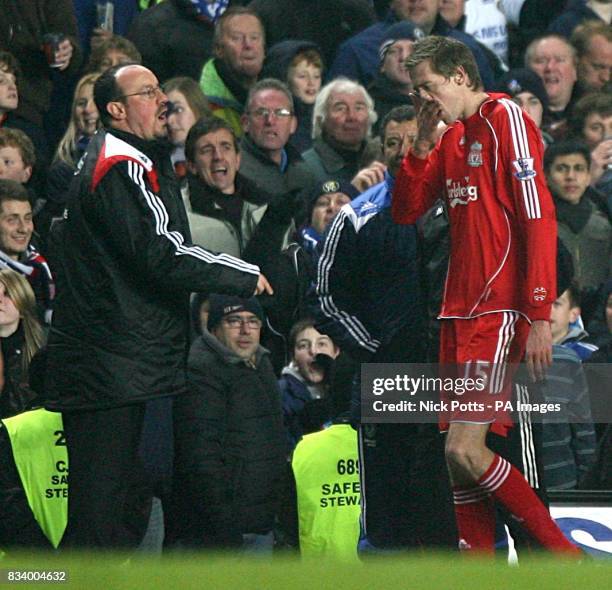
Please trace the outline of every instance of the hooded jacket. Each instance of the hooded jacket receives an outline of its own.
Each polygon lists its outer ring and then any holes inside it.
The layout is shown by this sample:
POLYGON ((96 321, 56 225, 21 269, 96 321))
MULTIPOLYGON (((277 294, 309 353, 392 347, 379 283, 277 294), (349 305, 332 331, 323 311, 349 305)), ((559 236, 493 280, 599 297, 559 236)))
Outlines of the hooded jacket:
MULTIPOLYGON (((261 78, 275 78, 289 85, 288 80, 289 68, 296 55, 309 50, 315 50, 322 56, 321 50, 314 42, 291 39, 279 42, 268 51, 261 78)), ((294 111, 298 121, 298 126, 295 133, 291 136, 288 143, 301 153, 312 146, 312 117, 314 104, 303 103, 294 93, 294 111)))
POLYGON ((266 349, 258 347, 252 364, 237 355, 207 331, 192 344, 188 366, 189 394, 177 399, 174 410, 175 430, 175 478, 177 494, 173 504, 177 516, 172 518, 174 530, 170 537, 187 545, 209 545, 216 546, 239 545, 243 533, 263 534, 272 530, 280 496, 281 479, 285 468, 286 437, 283 424, 279 390, 266 349))
POLYGON ((58 227, 52 241, 57 253, 58 292, 48 347, 47 380, 48 410, 106 409, 184 392, 188 326, 188 293, 195 291, 218 292, 248 297, 255 291, 259 268, 225 254, 217 255, 190 243, 187 219, 167 150, 160 150, 155 142, 148 142, 128 133, 101 130, 92 139, 82 166, 71 187, 65 220, 58 227))

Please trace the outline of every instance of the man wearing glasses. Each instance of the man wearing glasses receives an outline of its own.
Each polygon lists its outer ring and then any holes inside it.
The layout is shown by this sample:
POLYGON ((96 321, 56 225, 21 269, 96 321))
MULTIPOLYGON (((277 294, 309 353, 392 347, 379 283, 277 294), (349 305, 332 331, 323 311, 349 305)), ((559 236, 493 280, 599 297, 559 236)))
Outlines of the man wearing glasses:
POLYGON ((300 190, 309 185, 311 180, 301 156, 297 150, 287 143, 296 130, 297 125, 292 94, 285 84, 275 79, 267 78, 256 83, 249 92, 246 104, 246 111, 241 120, 245 134, 241 143, 242 156, 241 173, 271 195, 285 195, 293 191, 300 190))
POLYGON ((65 217, 52 234, 58 268, 58 296, 49 338, 46 382, 49 409, 62 412, 70 463, 69 520, 63 543, 70 547, 115 548, 139 543, 139 536, 125 527, 125 517, 134 501, 134 481, 140 467, 137 455, 144 419, 145 405, 186 391, 185 360, 189 292, 197 291, 230 293, 247 297, 271 288, 257 267, 225 254, 215 254, 191 243, 186 217, 165 142, 168 100, 150 69, 130 63, 111 68, 95 82, 94 97, 104 128, 93 137, 69 192, 65 217))
POLYGON ((259 343, 264 314, 258 300, 212 294, 210 298, 210 310, 206 330, 192 345, 188 365, 189 394, 177 398, 174 411, 175 427, 175 470, 173 512, 170 516, 167 543, 188 547, 240 548, 244 552, 270 553, 272 549, 272 529, 280 495, 280 482, 285 469, 286 439, 280 402, 280 394, 268 353, 259 343))

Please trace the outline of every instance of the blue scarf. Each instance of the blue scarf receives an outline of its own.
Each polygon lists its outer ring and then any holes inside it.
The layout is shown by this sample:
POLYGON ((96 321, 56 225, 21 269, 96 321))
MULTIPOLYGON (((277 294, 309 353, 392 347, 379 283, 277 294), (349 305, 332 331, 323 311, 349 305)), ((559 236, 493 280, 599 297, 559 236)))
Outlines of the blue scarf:
POLYGON ((214 23, 228 8, 229 0, 190 0, 198 16, 207 19, 214 23))

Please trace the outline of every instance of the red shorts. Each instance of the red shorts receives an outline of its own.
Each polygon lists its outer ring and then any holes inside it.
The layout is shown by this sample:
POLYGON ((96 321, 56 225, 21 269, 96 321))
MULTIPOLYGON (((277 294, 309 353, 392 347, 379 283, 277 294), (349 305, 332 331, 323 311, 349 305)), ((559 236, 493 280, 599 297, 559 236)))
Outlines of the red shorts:
POLYGON ((511 399, 513 373, 524 355, 530 324, 524 317, 515 312, 496 312, 469 319, 442 320, 440 346, 440 359, 441 371, 451 374, 455 378, 462 376, 464 385, 469 378, 482 388, 466 390, 455 387, 455 391, 442 390, 441 397, 447 410, 440 414, 440 430, 445 431, 451 422, 491 423, 491 431, 505 436, 507 431, 513 424, 508 403, 511 399))

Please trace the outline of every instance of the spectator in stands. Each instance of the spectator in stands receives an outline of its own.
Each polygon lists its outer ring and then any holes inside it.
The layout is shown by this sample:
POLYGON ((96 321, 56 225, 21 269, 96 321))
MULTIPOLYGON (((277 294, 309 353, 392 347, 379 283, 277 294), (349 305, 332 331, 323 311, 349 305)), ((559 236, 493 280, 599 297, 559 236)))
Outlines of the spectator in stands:
POLYGON ((334 179, 330 179, 318 184, 310 190, 307 199, 306 223, 299 231, 298 241, 305 251, 312 255, 314 262, 317 247, 327 228, 342 207, 351 201, 360 192, 351 183, 343 182, 334 179))
POLYGON ((308 41, 288 40, 274 45, 268 52, 262 73, 262 78, 275 78, 287 84, 292 94, 297 125, 295 132, 289 137, 289 144, 301 153, 310 148, 312 143, 312 115, 314 103, 317 95, 320 90, 323 72, 323 64, 319 49, 315 44, 308 41))
POLYGON ((561 35, 569 39, 576 27, 586 21, 591 20, 600 21, 609 26, 612 18, 612 10, 609 0, 575 0, 566 4, 567 8, 556 18, 550 24, 548 28, 549 32, 561 35))
POLYGON ((555 200, 558 234, 562 242, 572 255, 576 280, 584 291, 593 292, 610 277, 612 266, 612 227, 609 220, 595 205, 590 195, 593 189, 589 188, 590 176, 590 153, 586 145, 574 142, 558 142, 549 147, 544 156, 544 169, 549 187, 555 200))
POLYGON ((245 135, 241 140, 242 159, 241 166, 242 174, 269 194, 277 196, 301 190, 310 183, 311 179, 307 168, 299 152, 289 144, 289 139, 297 127, 297 120, 294 111, 293 97, 288 87, 278 80, 269 78, 258 81, 250 90, 246 104, 246 111, 241 120, 245 135))
POLYGON ((215 2, 183 0, 168 0, 157 4, 139 14, 134 20, 127 36, 136 46, 142 55, 144 65, 153 71, 161 82, 173 77, 186 76, 199 80, 204 63, 213 55, 214 36, 214 25, 230 4, 228 0, 219 0, 215 2))
POLYGON ((479 44, 472 36, 453 28, 438 14, 441 0, 392 0, 387 15, 383 21, 375 24, 347 40, 339 48, 329 73, 330 79, 342 76, 355 80, 367 86, 375 76, 379 66, 378 52, 385 32, 391 25, 401 20, 407 20, 420 28, 428 35, 437 35, 450 37, 464 42, 474 53, 485 88, 492 88, 494 81, 494 76, 487 58, 479 44))
POLYGON ((134 44, 124 37, 117 35, 112 35, 95 46, 90 55, 86 70, 89 72, 101 72, 113 66, 124 63, 142 63, 142 56, 134 44))
POLYGON ((372 127, 377 119, 372 99, 363 86, 345 78, 337 78, 323 87, 316 99, 313 116, 313 147, 302 154, 314 179, 318 182, 332 176, 340 180, 350 182, 361 167, 361 158, 367 146, 367 141, 371 136, 372 127))
POLYGON ((100 73, 90 73, 80 79, 75 89, 71 117, 66 131, 59 144, 52 164, 47 174, 46 201, 44 209, 37 214, 36 219, 38 233, 46 240, 52 220, 61 216, 64 210, 69 186, 78 164, 92 136, 100 126, 100 117, 93 98, 93 87, 100 73))
POLYGON ((441 0, 439 13, 452 27, 469 34, 496 56, 501 63, 508 64, 508 43, 507 20, 505 15, 499 8, 498 3, 490 0, 441 0))
POLYGON ((310 41, 320 47, 324 63, 330 64, 340 43, 369 26, 376 20, 369 0, 253 0, 248 6, 257 12, 264 23, 269 47, 288 39, 298 39, 310 41))
POLYGON ((551 324, 553 339, 553 362, 546 375, 546 382, 541 386, 545 403, 560 405, 560 411, 544 416, 542 460, 544 467, 544 481, 547 489, 575 489, 595 461, 595 431, 593 427, 587 382, 582 366, 582 361, 590 355, 596 347, 585 345, 576 339, 582 337, 576 329, 570 328, 570 324, 578 319, 580 313, 579 292, 577 285, 571 285, 554 303, 551 310, 551 324))
POLYGON ((604 93, 592 93, 585 96, 578 101, 572 110, 572 114, 569 123, 569 134, 574 138, 585 142, 591 151, 591 186, 598 190, 607 202, 603 208, 611 218, 612 215, 612 95, 604 93))
POLYGON ((32 209, 28 193, 21 184, 12 180, 0 179, 0 268, 9 268, 25 276, 30 283, 34 291, 41 321, 50 323, 52 305, 55 294, 54 280, 48 264, 44 257, 39 253, 31 242, 34 230, 32 209))
POLYGON ((28 373, 31 359, 44 343, 43 330, 37 318, 35 296, 24 275, 4 267, 0 272, 0 336, 1 346, 0 359, 2 363, 0 395, 0 418, 10 417, 29 409, 36 395, 29 385, 28 373))
POLYGON ((171 104, 167 117, 168 138, 174 146, 171 157, 177 176, 182 179, 186 174, 185 143, 188 132, 196 121, 211 114, 208 103, 198 83, 190 77, 177 77, 166 81, 162 86, 171 104))
POLYGON ((546 35, 531 42, 527 48, 525 55, 525 66, 538 74, 542 80, 548 96, 548 109, 544 123, 544 129, 556 138, 561 138, 565 132, 566 119, 571 107, 575 85, 577 80, 576 63, 576 51, 569 41, 557 35, 546 35))
POLYGON ((560 295, 552 306, 551 315, 551 328, 553 344, 562 345, 573 350, 583 362, 585 361, 599 348, 586 340, 590 335, 581 325, 580 289, 576 282, 572 282, 568 288, 560 295))
MULTIPOLYGON (((379 50, 380 66, 378 74, 368 88, 368 92, 374 101, 375 108, 379 123, 392 108, 411 103, 410 95, 413 89, 409 73, 405 66, 405 61, 411 52, 414 41, 424 36, 423 31, 408 21, 401 21, 388 28, 384 34, 383 41, 379 50)), ((377 125, 373 130, 377 132, 377 125)))
MULTIPOLYGON (((20 62, 21 68, 19 114, 39 127, 43 127, 43 119, 49 109, 52 89, 56 81, 61 84, 66 84, 70 77, 77 73, 81 65, 82 58, 72 0, 35 0, 20 4, 19 11, 12 6, 12 2, 1 0, 0 7, 4 25, 0 29, 0 50, 10 50, 20 62), (57 45, 54 53, 47 58, 44 49, 44 34, 58 34, 64 36, 57 45)), ((58 125, 58 114, 54 111, 51 123, 58 125)))
POLYGON ((334 417, 328 396, 333 362, 341 352, 328 335, 322 334, 316 330, 313 319, 305 318, 295 323, 290 332, 288 346, 291 356, 290 364, 283 368, 279 383, 285 426, 289 440, 290 450, 294 448, 303 435, 319 430, 334 417), (325 355, 322 359, 319 355, 325 355))
POLYGON ((237 137, 243 136, 240 118, 243 113, 249 89, 257 80, 262 69, 265 53, 265 32, 261 21, 255 12, 247 8, 239 7, 230 9, 221 16, 215 24, 214 47, 214 57, 205 63, 200 79, 200 85, 214 114, 229 121, 237 137))
POLYGON ((601 91, 605 89, 610 90, 610 81, 612 69, 612 28, 604 23, 595 21, 588 21, 577 27, 571 37, 571 43, 576 49, 578 64, 577 68, 578 74, 578 84, 582 92, 601 91))
MULTIPOLYGON (((48 145, 42 128, 16 114, 19 101, 19 80, 21 76, 19 63, 11 53, 0 50, 0 128, 12 128, 21 130, 28 136, 34 145, 40 170, 44 171, 48 162, 48 145)), ((36 187, 42 183, 42 177, 36 187)))
MULTIPOLYGON (((539 128, 542 128, 544 116, 548 106, 548 97, 542 81, 536 73, 526 68, 518 68, 511 70, 499 80, 497 87, 498 91, 506 93, 520 106, 529 114, 539 128)), ((543 139, 546 145, 550 145, 554 140, 547 132, 542 131, 543 139)))
POLYGON ((18 129, 5 128, 0 130, 0 178, 13 180, 23 185, 27 184, 31 177, 36 160, 34 148, 33 144, 25 133, 18 129))
POLYGON ((175 513, 171 519, 170 543, 180 542, 182 546, 237 547, 248 553, 271 554, 273 542, 272 530, 280 499, 281 481, 286 459, 286 436, 283 424, 279 389, 267 352, 259 343, 264 314, 257 300, 212 294, 207 329, 192 345, 188 365, 189 392, 176 400, 174 409, 175 431, 175 513))
POLYGON ((185 150, 188 168, 190 173, 182 190, 183 199, 188 215, 192 238, 194 242, 216 252, 224 252, 236 256, 242 256, 245 249, 264 213, 270 196, 262 192, 239 172, 241 165, 241 152, 232 128, 226 121, 215 117, 210 117, 197 121, 187 136, 185 150))

